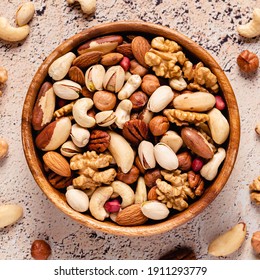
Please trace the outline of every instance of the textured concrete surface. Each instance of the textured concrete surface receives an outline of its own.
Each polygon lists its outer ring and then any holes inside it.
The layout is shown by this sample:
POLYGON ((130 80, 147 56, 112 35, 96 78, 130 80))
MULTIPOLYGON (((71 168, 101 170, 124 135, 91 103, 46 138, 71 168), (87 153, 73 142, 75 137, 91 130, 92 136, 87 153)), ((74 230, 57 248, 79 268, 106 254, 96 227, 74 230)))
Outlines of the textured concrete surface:
MULTIPOLYGON (((35 1, 36 13, 30 25, 31 33, 24 42, 12 44, 0 41, 0 64, 9 70, 9 79, 3 95, 0 99, 0 136, 8 140, 10 147, 9 156, 0 162, 0 204, 15 203, 22 205, 24 209, 24 216, 17 224, 0 230, 0 259, 31 259, 30 250, 31 243, 36 239, 46 239, 52 247, 51 259, 157 259, 169 250, 182 245, 192 247, 199 259, 216 259, 207 255, 207 244, 216 236, 243 220, 247 225, 248 231, 245 243, 239 250, 225 259, 255 259, 250 243, 252 233, 260 229, 260 207, 250 203, 248 186, 256 176, 260 175, 260 140, 253 130, 260 116, 259 87, 260 81, 259 72, 252 76, 241 74, 236 64, 236 58, 242 50, 247 49, 259 54, 259 37, 252 39, 244 39, 237 34, 236 26, 249 21, 254 7, 260 7, 260 0, 188 0, 184 1, 160 0, 115 0, 97 1, 97 10, 94 17, 86 18, 78 6, 69 7, 65 1, 39 0, 35 1), (148 21, 174 28, 188 36, 208 50, 224 69, 231 83, 237 98, 241 116, 241 138, 239 154, 232 175, 222 192, 206 210, 192 221, 179 228, 158 236, 137 238, 117 237, 92 230, 77 224, 54 207, 37 186, 28 168, 23 154, 20 129, 22 106, 27 89, 34 74, 46 56, 65 39, 86 28, 105 22, 130 19, 148 21)), ((0 5, 0 15, 6 16, 13 24, 15 12, 20 2, 19 0, 1 0, 0 5)))

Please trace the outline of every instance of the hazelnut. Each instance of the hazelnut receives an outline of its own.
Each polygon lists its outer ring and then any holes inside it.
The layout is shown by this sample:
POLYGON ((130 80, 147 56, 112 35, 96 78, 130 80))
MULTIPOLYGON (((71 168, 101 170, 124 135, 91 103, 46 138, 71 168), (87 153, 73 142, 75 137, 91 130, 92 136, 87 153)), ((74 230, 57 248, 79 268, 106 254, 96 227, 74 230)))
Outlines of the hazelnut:
POLYGON ((143 76, 141 87, 142 91, 149 95, 150 96, 156 89, 160 87, 160 83, 158 78, 154 75, 150 74, 143 76))
POLYGON ((146 172, 144 176, 145 183, 147 187, 151 188, 156 185, 156 180, 158 179, 162 179, 162 176, 159 169, 153 169, 146 171, 146 172))
POLYGON ((129 72, 130 70, 131 74, 136 74, 142 77, 147 74, 148 70, 148 69, 139 64, 136 60, 131 60, 130 63, 130 67, 129 72))
POLYGON ((31 254, 34 259, 39 260, 47 260, 51 253, 51 248, 49 244, 46 241, 42 240, 36 240, 32 243, 31 250, 31 254))
POLYGON ((258 232, 253 233, 253 235, 251 239, 251 244, 255 253, 258 255, 260 255, 260 231, 256 231, 258 232))
POLYGON ((117 99, 115 95, 111 92, 107 91, 96 91, 93 97, 93 101, 95 106, 98 110, 103 111, 111 110, 115 107, 117 99))
POLYGON ((183 152, 177 155, 178 160, 179 162, 179 166, 178 168, 183 171, 189 171, 191 168, 192 163, 192 159, 191 155, 188 151, 184 151, 186 152, 183 152))
POLYGON ((135 166, 133 165, 129 172, 127 173, 123 173, 120 169, 118 172, 116 177, 118 180, 123 182, 129 185, 132 184, 137 181, 138 178, 140 173, 139 169, 135 166))
POLYGON ((150 200, 157 200, 158 195, 157 194, 156 192, 157 186, 153 186, 149 191, 147 195, 147 199, 150 200))
POLYGON ((168 117, 160 116, 161 115, 153 117, 149 123, 149 128, 151 132, 154 136, 160 136, 166 133, 169 128, 170 124, 167 118, 168 117))
POLYGON ((259 65, 259 60, 257 55, 247 50, 243 50, 237 58, 237 63, 240 69, 241 70, 246 73, 250 73, 254 72, 258 69, 259 65))
POLYGON ((148 97, 147 96, 144 92, 140 91, 136 91, 138 92, 133 93, 130 98, 129 98, 132 103, 133 107, 132 105, 132 110, 137 111, 141 110, 145 106, 148 101, 148 97))
POLYGON ((83 87, 82 90, 81 94, 84 96, 84 97, 93 99, 93 97, 94 93, 88 90, 87 87, 83 87))
POLYGON ((7 154, 8 152, 9 146, 5 139, 0 138, 0 159, 4 158, 7 154))

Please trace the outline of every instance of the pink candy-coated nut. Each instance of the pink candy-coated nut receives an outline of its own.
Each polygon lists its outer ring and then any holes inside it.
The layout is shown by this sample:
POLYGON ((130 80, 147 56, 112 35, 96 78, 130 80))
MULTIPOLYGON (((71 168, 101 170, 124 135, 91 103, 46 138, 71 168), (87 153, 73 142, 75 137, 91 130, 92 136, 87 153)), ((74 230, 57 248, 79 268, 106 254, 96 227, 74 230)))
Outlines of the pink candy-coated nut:
POLYGON ((129 70, 130 66, 130 59, 127 57, 123 57, 123 58, 120 63, 120 65, 124 70, 125 72, 129 70))
POLYGON ((107 212, 111 213, 118 212, 120 210, 121 206, 121 205, 118 199, 113 199, 115 200, 107 201, 104 205, 104 207, 107 212))
POLYGON ((226 106, 225 102, 221 96, 217 95, 216 97, 215 95, 216 102, 215 107, 219 110, 224 110, 226 106))
POLYGON ((192 162, 192 163, 191 167, 194 172, 196 172, 200 171, 204 164, 202 159, 198 158, 195 158, 192 162))

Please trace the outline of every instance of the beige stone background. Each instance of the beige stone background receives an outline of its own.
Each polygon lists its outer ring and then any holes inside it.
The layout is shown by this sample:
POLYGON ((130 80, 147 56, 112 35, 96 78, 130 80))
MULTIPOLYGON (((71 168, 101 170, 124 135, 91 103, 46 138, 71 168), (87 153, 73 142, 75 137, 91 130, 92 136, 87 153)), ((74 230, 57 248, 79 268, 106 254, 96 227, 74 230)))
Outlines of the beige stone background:
MULTIPOLYGON (((46 239, 52 247, 51 259, 157 259, 171 249, 184 245, 193 248, 199 259, 215 259, 207 254, 208 243, 215 237, 240 221, 247 223, 247 239, 239 250, 224 259, 255 260, 250 243, 252 233, 260 229, 260 207, 250 203, 248 186, 254 178, 260 174, 260 140, 254 132, 254 127, 259 120, 260 102, 260 72, 252 76, 242 74, 236 64, 236 58, 242 50, 247 49, 259 54, 260 38, 246 39, 239 36, 236 30, 237 25, 249 21, 254 7, 260 7, 260 0, 178 0, 108 0, 104 1, 98 0, 96 14, 88 19, 82 13, 79 6, 68 6, 65 0, 34 0, 36 11, 35 16, 30 24, 31 30, 29 37, 23 42, 13 44, 0 41, 0 64, 9 70, 9 79, 3 95, 0 99, 0 136, 6 138, 10 146, 9 156, 0 162, 0 204, 13 203, 20 204, 24 209, 24 216, 17 224, 0 230, 0 259, 31 259, 30 250, 31 243, 36 239, 46 239), (84 29, 105 22, 117 21, 118 20, 144 20, 174 28, 188 36, 208 50, 223 68, 233 87, 239 106, 241 118, 241 138, 239 154, 233 171, 223 191, 206 210, 193 220, 175 230, 157 236, 134 238, 115 236, 92 230, 76 223, 62 213, 51 204, 35 183, 24 157, 21 140, 21 112, 27 89, 37 69, 49 53, 67 38, 84 29)), ((13 24, 15 12, 21 0, 0 0, 0 16, 6 16, 13 24)))

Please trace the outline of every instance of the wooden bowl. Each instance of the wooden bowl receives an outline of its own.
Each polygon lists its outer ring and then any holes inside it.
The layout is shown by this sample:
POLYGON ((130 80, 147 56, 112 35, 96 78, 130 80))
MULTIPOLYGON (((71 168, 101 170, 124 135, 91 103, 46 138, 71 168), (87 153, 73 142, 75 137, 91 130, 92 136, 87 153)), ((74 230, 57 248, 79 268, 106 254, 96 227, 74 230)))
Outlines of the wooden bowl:
POLYGON ((158 234, 171 230, 191 220, 205 209, 216 197, 224 187, 230 175, 234 165, 239 147, 240 133, 240 126, 239 113, 236 100, 230 84, 225 74, 221 68, 208 52, 190 39, 174 30, 158 25, 142 22, 123 21, 125 22, 119 22, 102 24, 85 30, 67 40, 55 49, 42 64, 36 73, 29 87, 24 104, 22 116, 22 135, 23 147, 29 167, 36 182, 52 203, 67 215, 82 224, 90 228, 117 235, 136 236, 146 236, 158 234), (101 222, 88 215, 74 211, 66 202, 63 194, 53 188, 45 177, 41 162, 38 158, 32 135, 31 117, 33 108, 38 92, 48 73, 47 72, 50 65, 55 59, 77 47, 83 42, 96 37, 104 35, 117 33, 121 34, 126 32, 130 34, 136 33, 144 33, 153 36, 162 36, 169 39, 174 40, 205 65, 217 76, 219 85, 223 93, 227 106, 227 111, 230 127, 230 135, 226 147, 226 158, 217 177, 207 189, 201 198, 192 204, 184 211, 170 217, 166 220, 161 222, 139 226, 125 227, 117 225, 109 221, 101 222))

